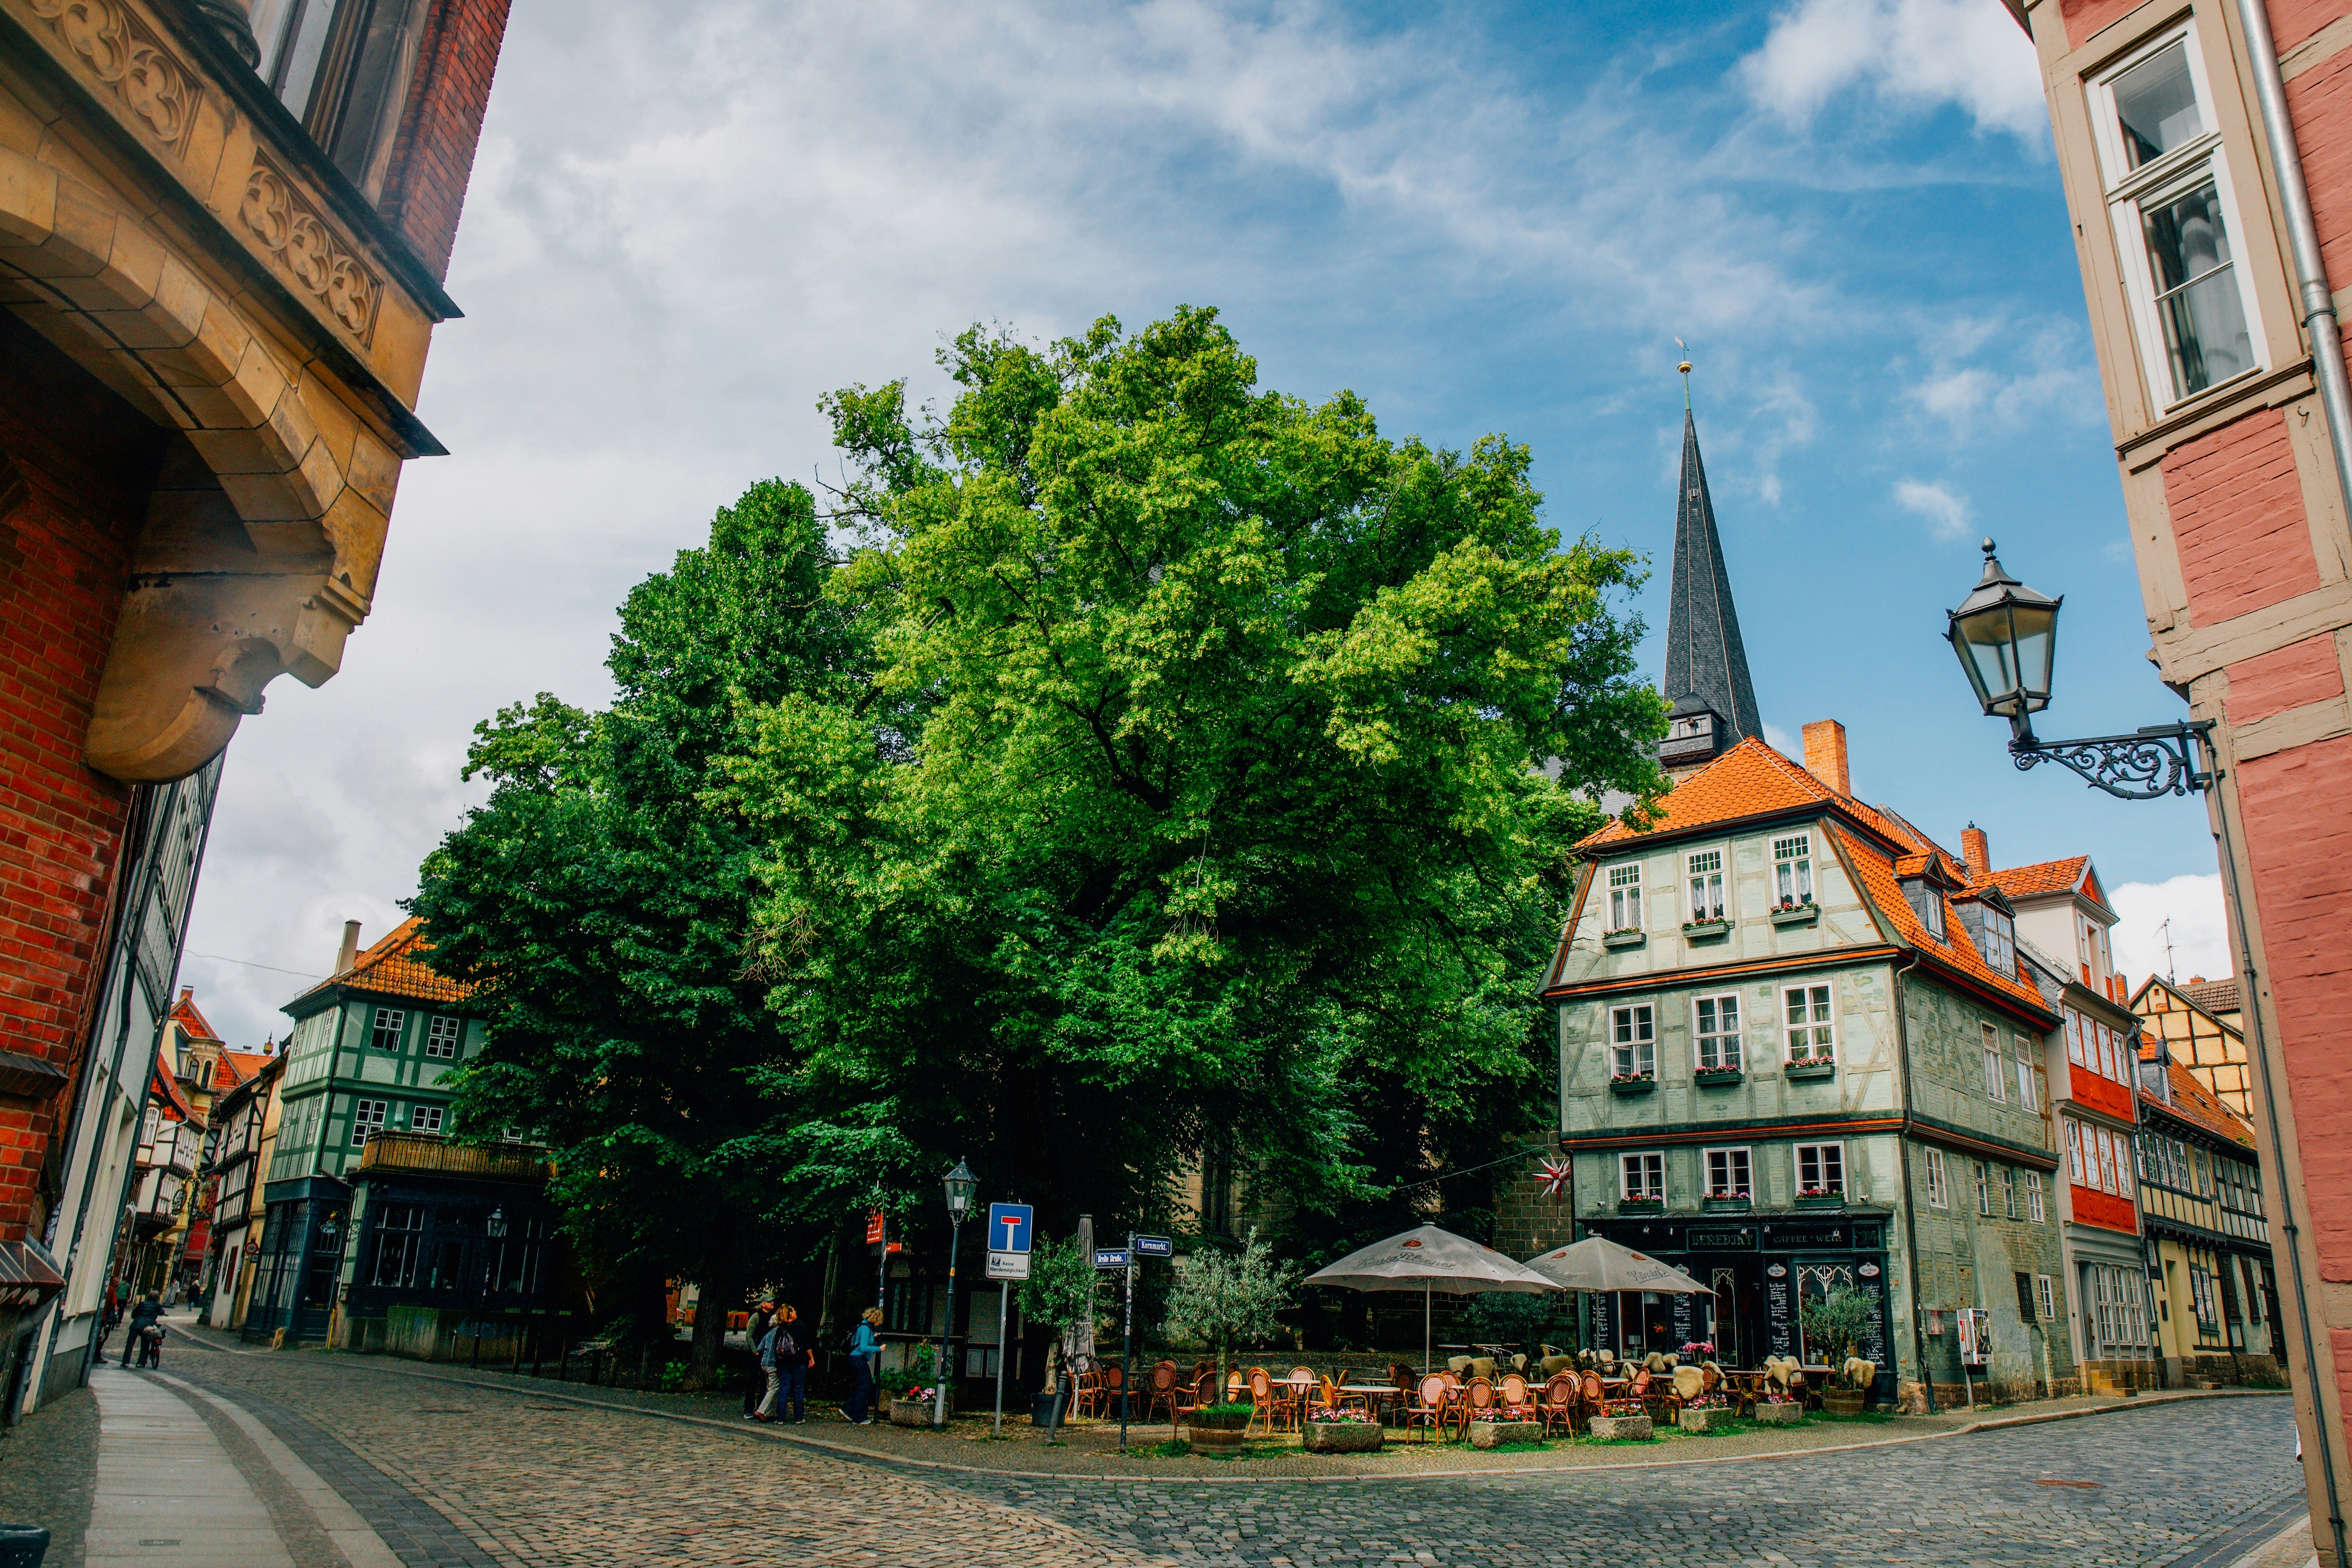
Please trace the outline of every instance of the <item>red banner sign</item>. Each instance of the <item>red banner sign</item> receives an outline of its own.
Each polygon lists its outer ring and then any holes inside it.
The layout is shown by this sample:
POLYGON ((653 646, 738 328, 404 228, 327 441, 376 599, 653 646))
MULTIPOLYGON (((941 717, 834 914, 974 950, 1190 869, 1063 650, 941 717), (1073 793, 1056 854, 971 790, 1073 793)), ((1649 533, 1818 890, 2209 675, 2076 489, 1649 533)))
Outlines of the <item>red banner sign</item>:
POLYGON ((868 1245, 884 1242, 886 1223, 884 1211, 877 1208, 869 1215, 865 1239, 868 1245))

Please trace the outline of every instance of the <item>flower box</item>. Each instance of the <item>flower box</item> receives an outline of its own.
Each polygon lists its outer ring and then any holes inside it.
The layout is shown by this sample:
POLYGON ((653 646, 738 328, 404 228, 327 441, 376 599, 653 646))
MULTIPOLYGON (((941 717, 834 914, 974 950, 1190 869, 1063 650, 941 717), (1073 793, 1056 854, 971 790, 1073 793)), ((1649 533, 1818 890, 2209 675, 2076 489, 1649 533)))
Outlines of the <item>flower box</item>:
POLYGON ((1317 1453, 1358 1453, 1378 1451, 1382 1446, 1384 1430, 1379 1424, 1367 1421, 1310 1421, 1303 1428, 1303 1442, 1306 1451, 1317 1453))
POLYGON ((1621 1198, 1617 1205, 1618 1212, 1625 1214, 1663 1214, 1664 1207, 1664 1199, 1643 1198, 1621 1198))
POLYGON ((1706 1196, 1702 1201, 1702 1213, 1723 1214, 1750 1212, 1753 1206, 1752 1197, 1749 1194, 1732 1196, 1706 1196))
POLYGON ((1596 1415, 1590 1420, 1588 1435, 1595 1440, 1647 1441, 1654 1436, 1653 1421, 1647 1414, 1612 1416, 1596 1415))
POLYGON ((1538 1421, 1474 1421, 1470 1425, 1472 1445, 1478 1448, 1489 1448, 1507 1444, 1540 1442, 1542 1436, 1542 1424, 1538 1421))
POLYGON ((1720 1087, 1738 1084, 1743 1079, 1742 1069, 1737 1067, 1702 1067, 1694 1070, 1694 1081, 1701 1087, 1720 1087))
POLYGON ((1681 927, 1685 940, 1695 942, 1708 941, 1727 936, 1733 924, 1728 919, 1703 921, 1686 922, 1681 927))
POLYGON ((1654 1073, 1624 1078, 1612 1078, 1610 1084, 1611 1090, 1614 1095, 1626 1096, 1644 1094, 1653 1091, 1657 1084, 1654 1073))
POLYGON ((1843 1191, 1811 1194, 1801 1193, 1794 1198, 1794 1206, 1800 1209, 1832 1209, 1843 1207, 1847 1199, 1843 1191))
POLYGON ((1758 1403, 1752 1408, 1752 1418, 1759 1426, 1794 1426, 1803 1418, 1803 1407, 1792 1401, 1779 1403, 1758 1403))
POLYGON ((1601 939, 1604 949, 1615 951, 1639 948, 1644 946, 1646 942, 1645 932, 1641 928, 1630 928, 1622 931, 1604 932, 1601 939))
POLYGON ((915 1399, 894 1397, 888 1401, 887 1418, 890 1425, 919 1427, 931 1426, 933 1405, 929 1398, 915 1399))
POLYGON ((1704 1434, 1727 1427, 1735 1418, 1737 1412, 1728 1405, 1712 1406, 1685 1406, 1677 1414, 1677 1424, 1680 1429, 1686 1432, 1704 1434))
POLYGON ((1795 1080, 1826 1079, 1833 1076, 1834 1061, 1827 1059, 1809 1059, 1790 1062, 1784 1068, 1787 1079, 1795 1080))
POLYGON ((1819 907, 1810 901, 1801 904, 1776 908, 1770 913, 1771 921, 1778 927, 1795 927, 1813 924, 1818 920, 1819 907))

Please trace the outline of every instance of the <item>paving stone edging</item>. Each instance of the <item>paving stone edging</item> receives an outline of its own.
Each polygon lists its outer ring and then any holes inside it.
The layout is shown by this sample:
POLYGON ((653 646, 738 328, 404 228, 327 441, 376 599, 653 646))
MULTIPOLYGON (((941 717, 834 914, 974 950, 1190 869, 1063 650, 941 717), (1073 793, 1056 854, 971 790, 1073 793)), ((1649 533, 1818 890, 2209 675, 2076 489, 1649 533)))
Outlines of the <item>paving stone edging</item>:
POLYGON ((1548 1467, 1521 1466, 1321 1476, 1272 1475, 1155 1477, 1013 1469, 897 1456, 811 1436, 753 1428, 698 1415, 465 1376, 402 1368, 396 1374, 421 1380, 554 1399, 583 1406, 702 1426, 751 1439, 798 1446, 851 1461, 906 1468, 1017 1479, 1124 1484, 1155 1479, 1209 1485, 1398 1483, 1456 1478, 1482 1478, 1690 1468, 1777 1461, 1942 1440, 1984 1432, 2180 1404, 2231 1398, 2280 1397, 2290 1390, 2234 1389, 2146 1394, 2109 1405, 2009 1417, 1990 1417, 1946 1430, 1820 1447, 1673 1459, 1634 1459, 1587 1465, 1548 1467))

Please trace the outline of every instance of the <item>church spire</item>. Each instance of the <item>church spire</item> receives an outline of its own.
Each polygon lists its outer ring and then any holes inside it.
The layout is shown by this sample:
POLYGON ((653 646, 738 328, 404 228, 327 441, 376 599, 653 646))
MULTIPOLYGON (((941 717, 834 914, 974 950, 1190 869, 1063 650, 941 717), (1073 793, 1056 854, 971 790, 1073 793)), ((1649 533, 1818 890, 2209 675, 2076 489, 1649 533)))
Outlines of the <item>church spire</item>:
POLYGON ((1703 731, 1710 742, 1690 762, 1704 763, 1747 737, 1761 737, 1762 731, 1703 467, 1695 424, 1686 398, 1664 693, 1676 711, 1664 762, 1675 768, 1685 750, 1696 752, 1703 731), (1695 722, 1701 710, 1713 715, 1712 725, 1695 722))

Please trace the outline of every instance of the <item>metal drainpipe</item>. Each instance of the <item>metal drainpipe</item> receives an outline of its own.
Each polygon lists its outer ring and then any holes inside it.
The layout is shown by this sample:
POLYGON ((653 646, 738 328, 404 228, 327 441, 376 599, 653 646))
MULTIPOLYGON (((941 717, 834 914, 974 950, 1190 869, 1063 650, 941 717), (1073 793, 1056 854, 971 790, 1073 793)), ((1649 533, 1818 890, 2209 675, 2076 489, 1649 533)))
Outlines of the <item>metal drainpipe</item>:
POLYGON ((2275 1164, 2281 1173, 2275 1196, 2287 1240, 2286 1247, 2306 1376, 2311 1382, 2315 1457, 2324 1480, 2336 1568, 2347 1567, 2347 1525, 2336 1479, 2333 1436, 2319 1393, 2315 1349, 2311 1328, 2310 1299, 2305 1282, 2291 1184, 2284 1177, 2284 1144, 2279 1122, 2273 1077, 2260 1012, 2258 975, 2237 891, 2239 885, 2235 856, 2217 768, 2214 781, 2207 786, 2214 811, 2232 933, 2238 947, 2242 1007, 2251 1056, 2260 1068, 2268 1133, 2275 1164))
POLYGON ((2348 382, 2339 327, 2315 225, 2298 144, 2285 104, 2283 78, 2263 0, 2237 0, 2237 10, 2247 46, 2264 134, 2277 182, 2300 292, 2305 332, 2337 470, 2340 495, 2352 520, 2352 384, 2348 382))
POLYGON ((1909 1146, 1913 1125, 1913 1098, 1907 1040, 1907 1025, 1903 1002, 1902 977, 1920 963, 1923 955, 1915 950, 1910 959, 1894 971, 1890 999, 1897 1033, 1898 1063, 1904 1103, 1901 1125, 1898 1131, 1898 1156, 1904 1184, 1904 1204, 1916 1357, 1929 1414, 1936 1414, 1937 1406, 1931 1371, 1925 1344, 1924 1323, 1925 1308, 1921 1291, 1916 1208, 1909 1146))

